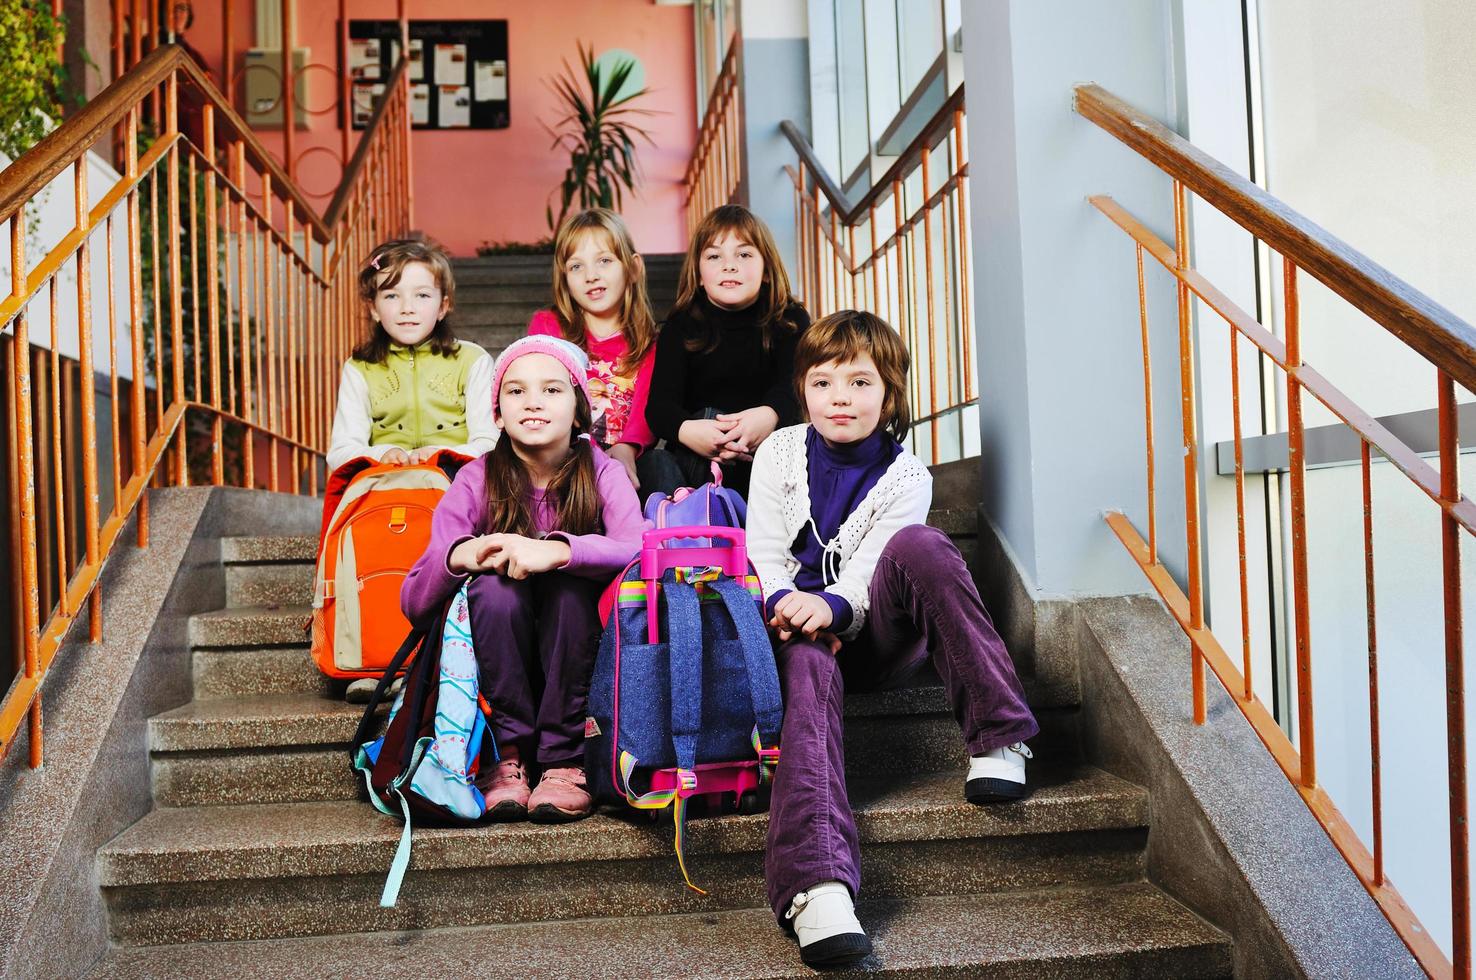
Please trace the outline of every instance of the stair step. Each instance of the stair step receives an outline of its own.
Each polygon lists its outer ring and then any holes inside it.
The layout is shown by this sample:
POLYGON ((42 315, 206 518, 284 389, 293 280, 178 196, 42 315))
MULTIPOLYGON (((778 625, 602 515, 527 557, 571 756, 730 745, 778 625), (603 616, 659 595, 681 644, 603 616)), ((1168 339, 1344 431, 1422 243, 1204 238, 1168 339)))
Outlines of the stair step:
POLYGON ((303 607, 311 605, 315 565, 309 561, 259 564, 225 564, 226 602, 228 608, 271 607, 303 607))
POLYGON ((455 300, 458 310, 465 305, 495 302, 524 304, 542 308, 553 304, 553 294, 547 273, 544 282, 538 283, 487 283, 475 282, 464 285, 457 283, 455 300))
POLYGON ((151 764, 152 788, 155 804, 162 807, 204 807, 246 804, 313 802, 360 799, 361 783, 349 769, 347 751, 342 748, 287 751, 277 749, 241 750, 222 754, 196 753, 173 753, 155 756, 151 764))
MULTIPOLYGON (((211 806, 237 803, 348 799, 357 796, 356 778, 347 766, 348 749, 364 709, 334 698, 310 694, 286 694, 255 697, 198 700, 150 719, 148 729, 156 803, 163 806, 211 806)), ((859 777, 926 772, 962 772, 968 762, 956 722, 946 712, 925 710, 943 697, 939 694, 896 700, 884 714, 871 703, 861 702, 861 714, 848 713, 844 744, 848 772, 859 777)), ((1042 762, 1075 758, 1075 711, 1038 708, 1043 731, 1031 744, 1042 762)))
POLYGON ((214 751, 305 746, 347 746, 365 708, 336 699, 306 695, 287 695, 195 701, 148 719, 149 745, 152 752, 214 751))
MULTIPOLYGON (((553 256, 551 252, 537 254, 482 255, 456 258, 451 262, 456 273, 485 269, 512 269, 530 267, 551 268, 553 256)), ((654 268, 678 270, 686 255, 679 253, 643 253, 642 258, 648 269, 654 268)))
POLYGON ((473 326, 458 324, 456 328, 457 336, 478 345, 494 358, 507 346, 524 335, 526 324, 511 326, 473 326))
POLYGON ((301 646, 243 650, 233 649, 198 649, 192 654, 192 689, 194 700, 249 698, 264 696, 309 695, 327 698, 336 686, 320 672, 305 645, 301 646))
MULTIPOLYGON (((659 980, 814 977, 815 972, 801 964, 795 943, 777 928, 767 909, 648 917, 634 929, 627 920, 605 919, 488 926, 468 929, 111 950, 89 976, 89 980, 118 980, 185 975, 201 980, 235 980, 242 976, 351 976, 370 972, 386 976, 567 976, 576 973, 591 980, 639 975, 659 980)), ((1098 980, 1125 978, 1229 978, 1233 972, 1228 938, 1151 884, 1137 883, 1007 894, 891 900, 862 898, 857 914, 873 940, 874 954, 858 968, 878 977, 964 976, 992 978, 1059 977, 1098 980)))
POLYGON ((192 647, 227 648, 233 647, 256 648, 275 646, 307 646, 310 638, 304 628, 310 622, 312 609, 307 605, 228 608, 194 615, 189 620, 189 636, 192 647))
MULTIPOLYGON (((109 902, 112 933, 119 943, 144 944, 319 934, 331 929, 398 929, 607 915, 626 916, 750 907, 763 903, 762 864, 767 816, 735 815, 691 819, 687 834, 688 867, 708 896, 683 889, 671 849, 671 828, 622 807, 569 825, 487 824, 469 828, 417 828, 411 867, 397 909, 379 909, 378 897, 402 828, 361 801, 157 809, 98 852, 98 873, 109 902)), ((1031 799, 1007 806, 975 807, 962 800, 960 773, 916 774, 876 781, 852 781, 868 894, 877 898, 1042 888, 1070 884, 1125 882, 1140 878, 1148 809, 1145 791, 1097 769, 1041 770, 1031 799)))
POLYGON ((228 564, 295 562, 315 562, 317 553, 318 541, 316 535, 290 535, 282 536, 260 535, 227 537, 221 539, 222 562, 228 564))

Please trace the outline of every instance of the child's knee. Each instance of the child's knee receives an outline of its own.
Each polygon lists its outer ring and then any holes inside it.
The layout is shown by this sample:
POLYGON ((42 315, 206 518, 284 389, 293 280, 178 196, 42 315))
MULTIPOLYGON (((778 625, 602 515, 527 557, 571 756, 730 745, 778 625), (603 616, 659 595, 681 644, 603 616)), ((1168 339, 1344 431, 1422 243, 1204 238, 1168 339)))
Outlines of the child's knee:
POLYGON ((530 598, 527 581, 514 580, 499 574, 483 574, 472 577, 468 584, 468 601, 473 616, 516 617, 526 616, 530 598))
POLYGON ((947 534, 937 528, 926 525, 911 525, 898 530, 888 542, 882 555, 907 570, 913 579, 926 580, 938 578, 953 579, 964 562, 957 548, 947 534))

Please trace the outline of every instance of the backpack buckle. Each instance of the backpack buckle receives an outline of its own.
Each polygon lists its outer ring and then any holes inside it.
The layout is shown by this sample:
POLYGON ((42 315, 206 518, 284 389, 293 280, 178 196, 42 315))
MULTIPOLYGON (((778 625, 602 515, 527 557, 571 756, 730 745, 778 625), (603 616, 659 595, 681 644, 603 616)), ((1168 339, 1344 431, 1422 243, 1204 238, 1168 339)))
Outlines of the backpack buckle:
POLYGON ((396 506, 392 508, 388 527, 391 533, 398 534, 403 533, 407 526, 406 517, 406 507, 402 506, 396 506))

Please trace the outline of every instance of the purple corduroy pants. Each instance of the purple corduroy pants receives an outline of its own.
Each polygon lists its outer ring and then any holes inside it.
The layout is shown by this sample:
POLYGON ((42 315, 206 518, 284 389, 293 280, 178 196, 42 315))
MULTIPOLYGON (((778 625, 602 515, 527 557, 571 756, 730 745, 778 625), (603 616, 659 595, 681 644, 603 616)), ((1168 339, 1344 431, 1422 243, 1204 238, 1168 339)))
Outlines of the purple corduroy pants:
POLYGON ((598 612, 599 583, 555 570, 518 580, 487 573, 471 580, 468 590, 471 624, 481 692, 494 710, 492 723, 500 748, 516 745, 525 764, 535 761, 544 769, 567 765, 582 766, 587 696, 601 628, 598 612))
POLYGON ((768 829, 765 875, 770 905, 781 920, 795 894, 823 881, 842 881, 857 895, 860 884, 860 845, 846 790, 843 744, 844 689, 865 690, 899 684, 931 659, 942 681, 971 756, 1033 737, 1039 731, 1010 658, 981 601, 962 557, 946 533, 918 524, 898 531, 883 550, 870 583, 868 616, 860 634, 833 656, 824 644, 799 638, 781 645, 777 656, 785 709, 768 829))

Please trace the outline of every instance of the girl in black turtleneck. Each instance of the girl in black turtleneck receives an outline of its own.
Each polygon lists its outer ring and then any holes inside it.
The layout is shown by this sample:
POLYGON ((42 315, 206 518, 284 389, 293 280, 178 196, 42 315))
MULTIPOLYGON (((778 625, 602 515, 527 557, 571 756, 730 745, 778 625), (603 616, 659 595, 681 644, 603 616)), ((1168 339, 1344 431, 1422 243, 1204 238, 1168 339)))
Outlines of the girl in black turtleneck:
POLYGON ((697 486, 710 480, 712 461, 721 464, 724 484, 746 496, 753 452, 776 428, 799 420, 793 385, 793 357, 798 336, 809 324, 808 314, 792 297, 787 276, 770 231, 762 221, 741 205, 725 205, 711 211, 695 230, 681 273, 677 300, 659 335, 646 415, 651 431, 666 442, 665 449, 648 451, 636 461, 642 493, 671 493, 680 486, 697 486))

